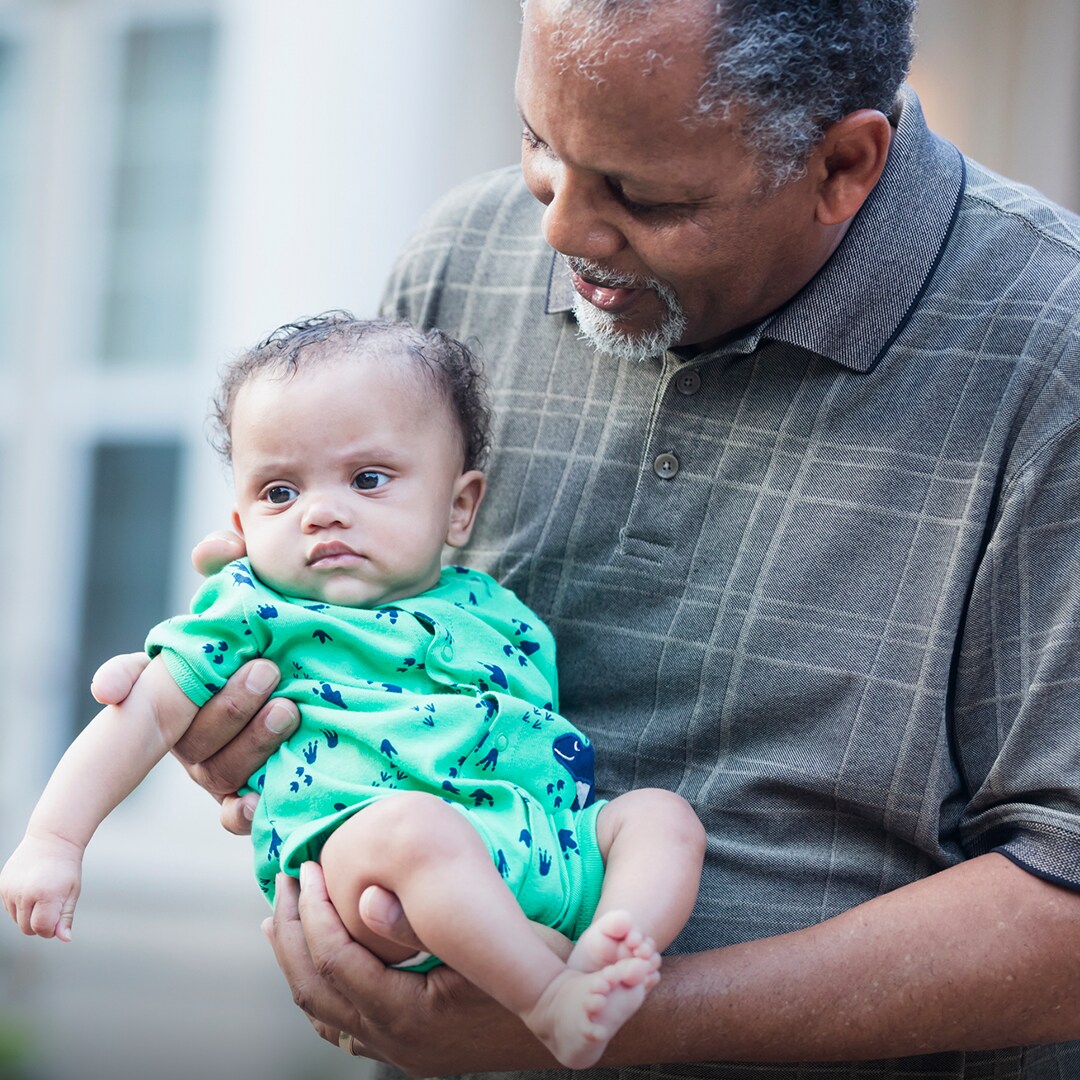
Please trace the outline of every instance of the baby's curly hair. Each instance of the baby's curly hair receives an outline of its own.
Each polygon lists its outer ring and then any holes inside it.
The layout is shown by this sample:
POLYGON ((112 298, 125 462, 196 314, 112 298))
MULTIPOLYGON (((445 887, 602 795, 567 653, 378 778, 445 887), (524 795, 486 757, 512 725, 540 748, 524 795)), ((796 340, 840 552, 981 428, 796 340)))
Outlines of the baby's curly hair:
POLYGON ((242 385, 258 374, 272 372, 287 378, 307 362, 343 353, 371 356, 383 349, 412 358, 448 404, 461 432, 465 471, 484 468, 491 446, 491 414, 485 381, 479 360, 466 345, 437 329, 422 331, 408 323, 377 319, 359 319, 346 310, 335 310, 282 326, 225 367, 211 408, 211 443, 227 463, 232 461, 231 423, 236 397, 242 385))

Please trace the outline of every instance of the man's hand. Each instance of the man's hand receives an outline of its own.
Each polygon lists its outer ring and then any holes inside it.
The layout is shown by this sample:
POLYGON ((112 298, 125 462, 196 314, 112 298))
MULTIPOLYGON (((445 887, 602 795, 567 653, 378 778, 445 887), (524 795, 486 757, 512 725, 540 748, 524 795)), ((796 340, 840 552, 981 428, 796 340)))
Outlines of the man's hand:
MULTIPOLYGON (((467 1071, 495 1071, 512 1067, 554 1068, 558 1066, 517 1018, 445 966, 423 975, 390 969, 350 937, 328 898, 320 868, 312 862, 302 867, 302 890, 295 879, 279 874, 274 915, 263 926, 297 1002, 321 1037, 357 1055, 388 1062, 416 1077, 467 1071)), ((378 931, 409 945, 416 944, 391 894, 369 889, 361 903, 361 912, 378 924, 378 931)))

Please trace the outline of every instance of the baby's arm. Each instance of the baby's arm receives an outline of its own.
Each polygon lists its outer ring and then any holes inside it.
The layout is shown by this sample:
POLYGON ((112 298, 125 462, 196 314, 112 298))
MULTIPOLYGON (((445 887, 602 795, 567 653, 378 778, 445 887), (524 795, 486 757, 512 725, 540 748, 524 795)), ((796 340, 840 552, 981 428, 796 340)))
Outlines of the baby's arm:
POLYGON ((159 656, 147 666, 121 705, 109 705, 99 713, 70 746, 55 769, 31 817, 24 839, 0 872, 0 896, 5 908, 25 933, 70 940, 72 916, 80 888, 83 851, 99 824, 145 777, 185 731, 196 713, 196 706, 179 688, 159 656))

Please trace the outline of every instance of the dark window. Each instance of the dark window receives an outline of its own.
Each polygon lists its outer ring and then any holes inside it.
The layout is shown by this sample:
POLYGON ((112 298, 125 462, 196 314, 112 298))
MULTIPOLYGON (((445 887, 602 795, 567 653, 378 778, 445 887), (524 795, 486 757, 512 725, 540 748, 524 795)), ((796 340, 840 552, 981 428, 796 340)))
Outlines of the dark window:
POLYGON ((89 679, 102 661, 115 654, 140 650, 150 629, 169 614, 169 569, 175 548, 181 451, 179 442, 99 443, 93 451, 91 499, 82 594, 82 611, 78 642, 79 666, 74 714, 74 731, 81 729, 100 708, 88 694, 89 679))

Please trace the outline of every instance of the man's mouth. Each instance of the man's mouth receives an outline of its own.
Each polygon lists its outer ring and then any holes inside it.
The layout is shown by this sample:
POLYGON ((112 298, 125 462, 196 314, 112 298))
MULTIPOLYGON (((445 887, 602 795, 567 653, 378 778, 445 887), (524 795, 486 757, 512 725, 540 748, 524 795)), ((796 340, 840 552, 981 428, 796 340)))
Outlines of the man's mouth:
POLYGON ((651 290, 651 285, 624 275, 616 274, 578 259, 567 259, 573 287, 582 298, 594 306, 611 314, 617 314, 627 309, 643 294, 651 290))
POLYGON ((359 560, 361 556, 346 544, 337 541, 317 544, 311 551, 307 559, 308 566, 317 566, 321 569, 336 566, 349 565, 359 560))

